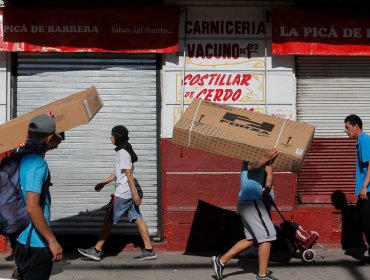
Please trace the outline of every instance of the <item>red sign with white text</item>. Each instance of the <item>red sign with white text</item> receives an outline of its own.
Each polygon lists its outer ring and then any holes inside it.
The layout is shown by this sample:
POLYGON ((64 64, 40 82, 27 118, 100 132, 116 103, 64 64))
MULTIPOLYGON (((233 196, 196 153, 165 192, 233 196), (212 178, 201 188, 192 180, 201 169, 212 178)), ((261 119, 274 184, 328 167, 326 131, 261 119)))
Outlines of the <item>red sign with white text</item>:
POLYGON ((286 55, 294 54, 313 55, 332 55, 361 56, 370 55, 370 19, 368 14, 357 12, 323 11, 285 9, 274 9, 272 13, 272 50, 273 54, 286 55))
POLYGON ((172 7, 141 7, 107 8, 25 8, 7 7, 0 10, 0 51, 15 52, 21 51, 40 52, 110 52, 133 53, 163 53, 176 52, 178 48, 179 9, 172 7))

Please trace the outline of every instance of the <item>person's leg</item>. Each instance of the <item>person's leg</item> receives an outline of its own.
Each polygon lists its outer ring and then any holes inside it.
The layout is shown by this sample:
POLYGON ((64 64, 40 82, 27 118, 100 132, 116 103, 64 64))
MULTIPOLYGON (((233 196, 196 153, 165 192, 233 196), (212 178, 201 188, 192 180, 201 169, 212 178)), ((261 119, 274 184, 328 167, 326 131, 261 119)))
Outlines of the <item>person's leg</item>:
POLYGON ((84 256, 92 259, 98 261, 100 261, 103 255, 102 250, 106 241, 109 236, 111 232, 112 226, 113 220, 114 222, 115 208, 114 210, 116 197, 113 196, 108 205, 104 221, 99 238, 95 246, 86 249, 82 248, 78 248, 78 252, 82 254, 84 256))
MULTIPOLYGON (((369 196, 370 193, 367 193, 367 200, 363 200, 363 203, 361 207, 361 222, 363 230, 365 236, 366 242, 368 245, 368 255, 370 258, 370 201, 369 203, 370 194, 369 196)), ((369 258, 368 257, 368 262, 370 262, 369 258)))
POLYGON ((264 243, 260 243, 258 248, 259 266, 259 270, 258 274, 261 275, 266 275, 268 272, 268 264, 270 255, 271 247, 271 242, 262 242, 264 243))
POLYGON ((246 215, 249 211, 248 209, 253 205, 249 202, 241 203, 239 200, 237 205, 240 216, 244 227, 244 231, 246 238, 239 241, 227 251, 224 255, 220 256, 212 256, 211 260, 214 270, 216 276, 219 280, 223 279, 223 273, 225 266, 233 257, 242 252, 253 246, 254 241, 253 238, 252 233, 248 224, 246 220, 246 215))
POLYGON ((135 205, 132 200, 128 202, 128 205, 126 205, 127 209, 127 214, 129 221, 136 224, 144 244, 144 249, 152 250, 152 245, 150 239, 149 232, 146 224, 143 218, 138 205, 135 205))
POLYGON ((271 248, 271 242, 276 240, 276 231, 274 226, 269 215, 265 206, 261 200, 254 200, 253 203, 253 211, 251 208, 249 215, 246 213, 247 216, 246 219, 256 239, 259 244, 258 249, 259 266, 258 273, 255 279, 275 279, 268 270, 268 264, 270 256, 271 248))
POLYGON ((104 245, 111 232, 112 226, 113 225, 105 222, 103 225, 99 238, 95 246, 95 247, 98 251, 102 251, 104 245))
POLYGON ((50 277, 53 265, 51 253, 49 248, 27 248, 23 245, 18 243, 15 249, 15 258, 16 264, 18 268, 20 279, 25 280, 48 280, 50 277))
POLYGON ((152 245, 150 240, 148 228, 147 228, 146 224, 143 219, 137 219, 136 218, 135 223, 138 227, 139 232, 142 238, 144 244, 144 248, 149 250, 152 249, 152 245))
POLYGON ((134 260, 153 260, 157 258, 157 254, 156 253, 153 249, 150 239, 149 232, 146 224, 143 219, 138 205, 136 205, 131 201, 130 207, 128 209, 127 215, 130 222, 131 222, 135 223, 138 227, 138 229, 144 244, 144 249, 141 254, 135 257, 134 256, 134 260))
POLYGON ((244 239, 239 241, 235 244, 235 245, 228 250, 225 254, 220 257, 220 260, 223 265, 227 264, 231 259, 240 253, 248 249, 253 246, 253 240, 248 240, 244 239))
MULTIPOLYGON (((370 255, 370 234, 367 229, 367 224, 366 217, 368 216, 367 209, 366 204, 367 206, 368 201, 360 198, 358 198, 356 205, 356 210, 359 216, 361 225, 360 223, 361 230, 365 237, 366 242, 368 247, 369 257, 370 255)), ((356 264, 360 265, 365 265, 370 264, 370 258, 364 256, 365 257, 356 264)))

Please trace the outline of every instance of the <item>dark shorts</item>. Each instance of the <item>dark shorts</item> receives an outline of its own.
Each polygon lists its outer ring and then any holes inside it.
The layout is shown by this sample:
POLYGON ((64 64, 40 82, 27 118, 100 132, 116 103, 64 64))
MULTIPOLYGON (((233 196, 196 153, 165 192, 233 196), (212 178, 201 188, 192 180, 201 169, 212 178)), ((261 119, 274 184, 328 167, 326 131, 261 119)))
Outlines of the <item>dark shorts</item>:
POLYGON ((134 203, 132 199, 125 199, 113 196, 108 206, 105 217, 105 222, 112 224, 116 224, 122 217, 127 215, 128 218, 130 222, 134 222, 135 220, 140 219, 142 218, 142 214, 141 214, 138 206, 134 203))
POLYGON ((52 255, 49 248, 39 248, 29 247, 28 249, 23 245, 17 242, 15 246, 14 256, 16 265, 20 276, 22 280, 48 280, 50 277, 53 265, 52 259, 52 255))

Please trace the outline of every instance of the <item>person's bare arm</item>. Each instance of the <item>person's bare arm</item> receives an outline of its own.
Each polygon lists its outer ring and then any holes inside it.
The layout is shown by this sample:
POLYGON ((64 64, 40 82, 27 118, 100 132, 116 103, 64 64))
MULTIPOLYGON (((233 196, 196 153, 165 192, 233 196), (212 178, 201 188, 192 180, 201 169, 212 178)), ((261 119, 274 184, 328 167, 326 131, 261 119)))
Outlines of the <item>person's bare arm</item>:
POLYGON ((271 187, 273 183, 273 168, 271 166, 267 165, 265 169, 266 174, 266 178, 265 187, 267 188, 271 188, 271 187))
POLYGON ((95 187, 95 191, 99 192, 100 190, 104 188, 105 185, 115 180, 116 178, 115 174, 113 173, 104 180, 96 185, 95 187))
POLYGON ((370 160, 368 163, 368 167, 365 179, 364 180, 362 187, 360 191, 359 197, 362 199, 368 199, 367 196, 367 189, 370 182, 370 160))
POLYGON ((133 173, 132 169, 123 169, 122 172, 124 172, 126 174, 128 181, 128 182, 132 196, 133 200, 136 205, 140 205, 141 203, 141 199, 139 195, 138 194, 136 187, 133 173))
POLYGON ((45 238, 48 243, 49 248, 53 256, 53 261, 60 261, 63 257, 63 250, 53 233, 50 229, 45 219, 44 215, 40 206, 40 194, 33 192, 26 192, 26 210, 30 217, 33 225, 41 235, 45 238))
POLYGON ((247 167, 249 171, 254 170, 259 168, 265 164, 269 161, 275 158, 278 154, 278 152, 276 148, 271 148, 267 150, 265 155, 263 155, 260 159, 249 161, 247 167))

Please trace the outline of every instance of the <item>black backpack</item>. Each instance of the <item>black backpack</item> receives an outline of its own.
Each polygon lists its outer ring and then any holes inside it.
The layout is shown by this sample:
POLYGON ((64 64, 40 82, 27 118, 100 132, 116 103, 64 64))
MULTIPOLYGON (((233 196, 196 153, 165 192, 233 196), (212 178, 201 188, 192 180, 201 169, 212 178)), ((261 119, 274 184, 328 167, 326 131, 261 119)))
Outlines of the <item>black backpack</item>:
POLYGON ((26 204, 22 194, 20 182, 20 161, 23 156, 32 152, 22 151, 24 152, 17 152, 12 155, 1 160, 0 169, 0 235, 4 235, 8 236, 15 233, 19 232, 29 224, 30 218, 26 210, 26 204))

